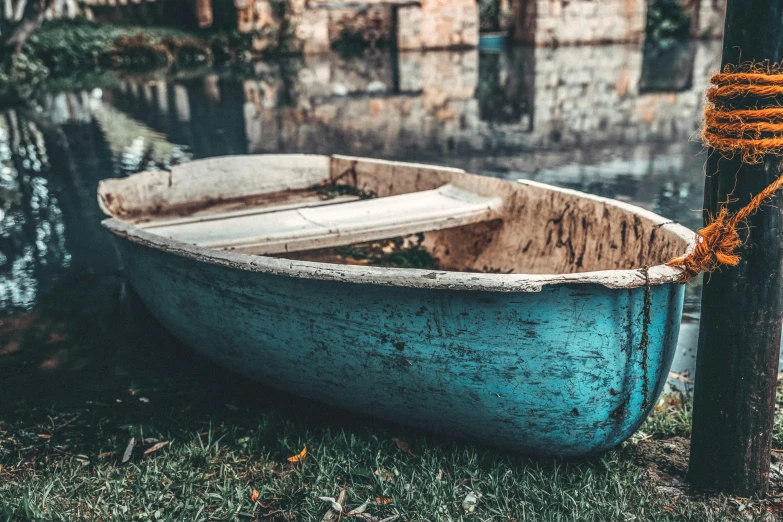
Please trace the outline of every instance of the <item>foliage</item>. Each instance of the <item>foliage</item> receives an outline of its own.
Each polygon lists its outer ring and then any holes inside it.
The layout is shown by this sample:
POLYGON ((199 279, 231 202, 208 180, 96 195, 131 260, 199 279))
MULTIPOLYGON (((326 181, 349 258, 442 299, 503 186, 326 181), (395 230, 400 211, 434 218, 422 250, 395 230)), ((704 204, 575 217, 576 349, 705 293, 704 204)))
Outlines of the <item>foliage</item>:
POLYGON ((42 63, 23 54, 11 54, 2 59, 0 57, 0 99, 13 100, 23 99, 30 96, 49 74, 48 68, 42 63))
POLYGON ((499 0, 478 0, 479 18, 479 27, 481 31, 496 31, 500 30, 500 17, 499 0))
POLYGON ((647 41, 665 43, 672 40, 687 39, 690 33, 691 15, 684 8, 681 0, 653 0, 650 4, 648 10, 646 32, 647 41))
POLYGON ((99 86, 107 83, 106 71, 126 70, 147 72, 166 67, 174 72, 209 65, 222 65, 228 63, 239 68, 251 60, 250 39, 236 32, 199 35, 180 30, 158 27, 142 27, 101 24, 78 18, 54 20, 47 23, 29 39, 22 53, 6 59, 0 66, 0 101, 11 102, 30 97, 41 90, 69 84, 99 86))
POLYGON ((662 396, 656 405, 653 412, 646 420, 637 436, 648 436, 656 438, 665 438, 677 436, 690 437, 692 416, 692 407, 693 403, 692 396, 681 393, 673 393, 662 396))
POLYGON ((153 68, 165 64, 177 63, 181 64, 204 63, 210 59, 211 51, 204 41, 186 32, 172 29, 151 27, 146 28, 100 24, 81 19, 73 20, 56 20, 47 24, 29 40, 25 52, 46 64, 54 74, 68 73, 78 69, 129 67, 138 68, 153 68))
POLYGON ((215 63, 223 63, 227 62, 238 63, 248 63, 252 60, 250 40, 246 36, 241 34, 237 31, 225 32, 215 33, 206 38, 207 43, 215 63))

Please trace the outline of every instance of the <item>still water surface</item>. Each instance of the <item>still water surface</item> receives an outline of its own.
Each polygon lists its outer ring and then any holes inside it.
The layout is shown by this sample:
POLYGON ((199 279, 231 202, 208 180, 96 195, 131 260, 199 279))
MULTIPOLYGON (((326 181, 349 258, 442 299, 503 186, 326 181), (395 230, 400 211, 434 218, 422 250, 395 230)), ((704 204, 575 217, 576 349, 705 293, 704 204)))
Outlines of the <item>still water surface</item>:
MULTIPOLYGON (((500 53, 446 52, 394 54, 370 51, 359 57, 325 56, 260 64, 243 77, 198 70, 176 77, 126 76, 99 90, 52 94, 27 104, 0 111, 0 318, 0 375, 11 383, 56 370, 78 372, 99 365, 88 377, 96 387, 123 379, 122 360, 142 354, 160 356, 174 340, 161 331, 122 280, 120 263, 108 233, 99 226, 102 216, 95 197, 98 181, 211 156, 275 152, 335 153, 440 164, 507 179, 532 179, 633 203, 696 229, 701 221, 704 152, 696 137, 709 75, 720 63, 720 44, 703 42, 650 51, 633 46, 600 46, 551 49, 516 49, 500 53)), ((674 371, 693 373, 697 330, 699 281, 690 283, 674 371)))

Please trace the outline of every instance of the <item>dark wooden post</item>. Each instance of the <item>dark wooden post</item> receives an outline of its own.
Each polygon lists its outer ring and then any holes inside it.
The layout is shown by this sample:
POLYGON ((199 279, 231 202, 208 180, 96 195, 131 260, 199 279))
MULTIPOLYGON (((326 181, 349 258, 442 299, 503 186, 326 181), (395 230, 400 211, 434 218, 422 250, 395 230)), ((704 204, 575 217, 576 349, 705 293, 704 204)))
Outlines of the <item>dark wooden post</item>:
MULTIPOLYGON (((780 205, 782 197, 778 194, 748 220, 750 236, 738 252, 742 257, 741 265, 704 276, 701 324, 698 347, 689 479, 698 487, 719 489, 743 496, 765 495, 768 482, 777 373, 781 335, 781 299, 783 284, 781 277, 781 229, 783 222, 780 205)), ((769 60, 777 63, 783 59, 783 0, 728 0, 723 49, 723 64, 769 60)), ((705 210, 714 215, 719 205, 730 199, 729 208, 733 213, 780 175, 783 163, 779 157, 767 156, 760 165, 743 164, 739 155, 729 160, 710 150, 705 187, 705 210)))

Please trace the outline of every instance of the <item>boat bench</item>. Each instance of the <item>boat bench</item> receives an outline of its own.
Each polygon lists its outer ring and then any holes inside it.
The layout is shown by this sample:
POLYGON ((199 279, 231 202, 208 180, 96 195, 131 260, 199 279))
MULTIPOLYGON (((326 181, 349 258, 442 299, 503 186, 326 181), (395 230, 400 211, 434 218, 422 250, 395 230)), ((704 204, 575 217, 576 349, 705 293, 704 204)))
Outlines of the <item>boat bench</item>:
POLYGON ((304 199, 295 204, 283 204, 220 214, 207 214, 145 223, 140 227, 155 234, 204 247, 230 250, 252 254, 274 254, 340 246, 462 226, 495 219, 499 215, 502 199, 495 197, 484 197, 449 184, 437 189, 372 199, 360 199, 356 196, 342 196, 326 200, 318 198, 304 199))

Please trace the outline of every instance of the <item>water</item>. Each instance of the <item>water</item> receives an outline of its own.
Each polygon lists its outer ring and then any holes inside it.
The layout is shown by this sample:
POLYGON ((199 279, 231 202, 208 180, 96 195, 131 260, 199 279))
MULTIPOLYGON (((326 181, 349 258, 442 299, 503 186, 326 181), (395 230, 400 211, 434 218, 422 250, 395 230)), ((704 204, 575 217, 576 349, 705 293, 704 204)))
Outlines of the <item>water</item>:
MULTIPOLYGON (((360 57, 325 56, 259 64, 245 78, 202 70, 178 78, 127 76, 111 86, 91 91, 53 94, 0 113, 0 318, 0 400, 13 392, 16 402, 27 400, 21 390, 30 387, 44 401, 61 397, 63 391, 51 382, 76 390, 105 389, 117 394, 138 383, 164 382, 181 357, 193 357, 157 326, 122 280, 120 263, 108 233, 101 228, 95 190, 100 180, 211 156, 273 152, 336 153, 450 165, 481 174, 509 179, 528 178, 633 203, 697 229, 701 221, 704 152, 696 139, 709 74, 719 67, 720 43, 699 42, 651 51, 633 46, 599 46, 550 49, 515 49, 504 53, 444 52, 395 54, 369 51, 360 57), (152 380, 142 378, 152 359, 159 369, 152 380)), ((695 359, 699 281, 690 284, 674 371, 692 373, 695 359)))

